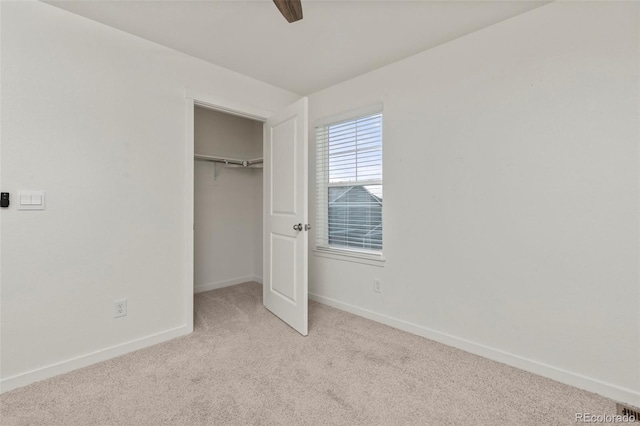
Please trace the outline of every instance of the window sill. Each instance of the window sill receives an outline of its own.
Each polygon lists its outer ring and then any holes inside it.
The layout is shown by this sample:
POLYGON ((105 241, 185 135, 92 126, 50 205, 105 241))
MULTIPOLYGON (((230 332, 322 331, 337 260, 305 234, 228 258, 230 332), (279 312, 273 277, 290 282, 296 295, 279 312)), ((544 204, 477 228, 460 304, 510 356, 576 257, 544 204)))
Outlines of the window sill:
POLYGON ((361 252, 353 250, 333 249, 321 248, 317 248, 312 251, 314 256, 350 262, 365 264, 380 267, 384 267, 386 261, 382 254, 361 252))

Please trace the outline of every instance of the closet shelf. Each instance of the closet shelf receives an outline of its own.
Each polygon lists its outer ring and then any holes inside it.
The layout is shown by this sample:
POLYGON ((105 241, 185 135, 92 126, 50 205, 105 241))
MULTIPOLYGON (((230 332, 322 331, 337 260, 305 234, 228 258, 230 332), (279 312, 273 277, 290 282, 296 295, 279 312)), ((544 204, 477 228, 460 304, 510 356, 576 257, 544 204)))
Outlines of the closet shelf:
MULTIPOLYGON (((262 162, 258 163, 252 163, 246 166, 241 165, 237 164, 224 164, 225 167, 232 168, 252 168, 261 169, 264 167, 263 166, 262 162)), ((250 160, 253 161, 255 160, 250 160)))
POLYGON ((195 160, 206 161, 217 163, 221 163, 226 165, 242 167, 249 167, 262 164, 263 162, 263 158, 259 158, 248 160, 244 160, 222 157, 212 156, 199 154, 195 154, 194 157, 195 160))
POLYGON ((221 163, 224 167, 239 168, 251 168, 253 169, 258 168, 263 169, 263 158, 257 158, 249 160, 244 160, 229 158, 205 155, 199 154, 195 154, 194 159, 198 161, 204 161, 213 162, 215 167, 214 172, 214 180, 217 180, 218 174, 218 170, 217 165, 221 163))

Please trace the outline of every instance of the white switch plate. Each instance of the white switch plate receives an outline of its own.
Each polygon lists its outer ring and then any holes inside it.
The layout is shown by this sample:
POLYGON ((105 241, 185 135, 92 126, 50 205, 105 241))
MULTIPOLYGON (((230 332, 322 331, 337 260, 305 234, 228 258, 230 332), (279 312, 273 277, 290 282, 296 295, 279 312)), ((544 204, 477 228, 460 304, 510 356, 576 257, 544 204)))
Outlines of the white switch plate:
POLYGON ((18 191, 18 198, 17 196, 18 203, 17 210, 45 210, 45 191, 18 191))

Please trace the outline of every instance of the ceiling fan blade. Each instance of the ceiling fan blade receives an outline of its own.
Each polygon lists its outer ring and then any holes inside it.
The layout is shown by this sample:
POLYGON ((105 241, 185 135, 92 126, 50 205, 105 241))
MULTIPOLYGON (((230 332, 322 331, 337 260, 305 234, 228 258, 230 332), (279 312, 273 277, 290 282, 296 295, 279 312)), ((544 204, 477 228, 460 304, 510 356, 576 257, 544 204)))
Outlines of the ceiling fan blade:
POLYGON ((302 9, 301 0, 273 0, 275 4, 281 13, 289 23, 290 23, 303 19, 303 14, 302 9))

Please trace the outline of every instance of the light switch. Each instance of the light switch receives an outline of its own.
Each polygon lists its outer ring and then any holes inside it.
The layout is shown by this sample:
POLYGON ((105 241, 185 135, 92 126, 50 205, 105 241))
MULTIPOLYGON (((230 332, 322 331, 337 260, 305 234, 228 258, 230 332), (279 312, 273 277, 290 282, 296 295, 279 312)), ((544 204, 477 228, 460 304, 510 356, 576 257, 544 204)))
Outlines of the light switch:
POLYGON ((18 191, 18 197, 19 203, 17 209, 20 210, 45 210, 45 195, 44 191, 18 191))

